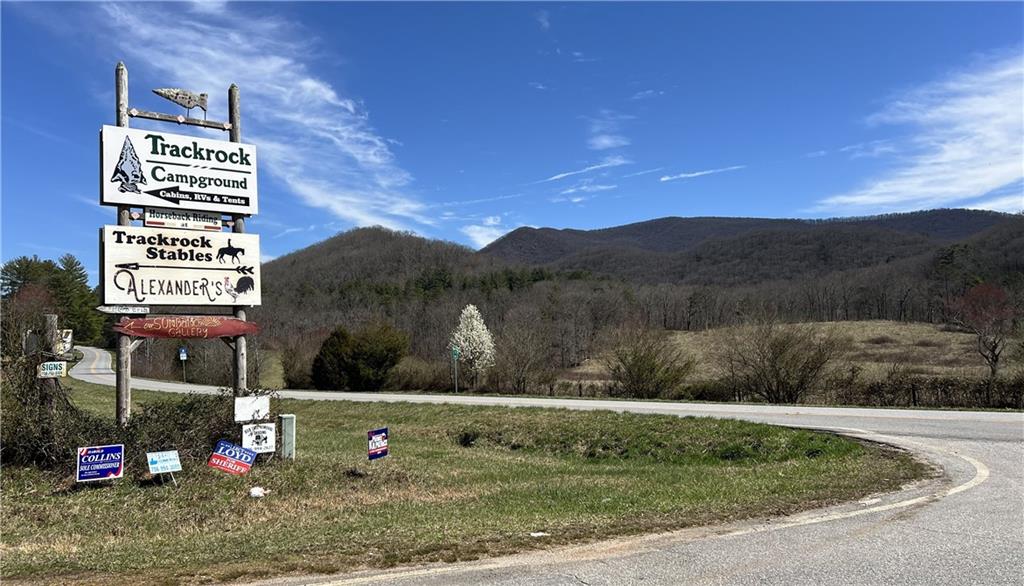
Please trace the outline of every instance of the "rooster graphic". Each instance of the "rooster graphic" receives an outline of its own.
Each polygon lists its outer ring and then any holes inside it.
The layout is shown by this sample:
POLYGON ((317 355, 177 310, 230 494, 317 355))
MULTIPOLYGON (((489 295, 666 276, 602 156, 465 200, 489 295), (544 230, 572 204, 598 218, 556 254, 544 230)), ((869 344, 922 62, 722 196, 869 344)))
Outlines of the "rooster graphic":
POLYGON ((241 295, 243 295, 255 289, 255 284, 253 278, 248 276, 242 276, 235 285, 232 284, 229 277, 224 277, 224 287, 226 292, 235 300, 241 295))

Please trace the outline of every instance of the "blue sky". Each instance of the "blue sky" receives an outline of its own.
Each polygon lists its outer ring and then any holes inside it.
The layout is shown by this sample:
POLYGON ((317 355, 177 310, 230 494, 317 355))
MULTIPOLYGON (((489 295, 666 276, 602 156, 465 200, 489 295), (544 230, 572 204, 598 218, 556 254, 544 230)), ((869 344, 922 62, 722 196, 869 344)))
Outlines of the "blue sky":
POLYGON ((176 112, 176 106, 149 93, 153 87, 179 86, 210 93, 210 118, 225 119, 226 86, 235 81, 242 88, 243 140, 257 144, 260 158, 260 213, 248 226, 261 234, 264 258, 276 257, 355 226, 378 224, 479 247, 520 225, 595 228, 666 216, 828 217, 945 207, 974 207, 1012 211, 1024 209, 1024 97, 1024 4, 986 4, 480 3, 332 3, 24 4, 2 5, 2 256, 78 254, 91 270, 97 268, 97 227, 114 221, 114 210, 97 205, 98 128, 113 121, 113 68, 120 58, 128 65, 132 107, 176 112))

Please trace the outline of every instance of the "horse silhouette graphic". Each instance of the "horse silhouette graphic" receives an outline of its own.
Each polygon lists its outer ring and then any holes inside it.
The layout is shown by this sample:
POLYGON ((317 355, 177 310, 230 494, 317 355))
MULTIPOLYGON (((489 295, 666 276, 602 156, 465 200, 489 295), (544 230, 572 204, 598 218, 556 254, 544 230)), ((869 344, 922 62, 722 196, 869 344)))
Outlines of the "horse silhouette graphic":
POLYGON ((231 257, 233 264, 240 262, 239 255, 244 255, 244 248, 233 247, 231 244, 231 240, 229 238, 227 246, 220 248, 217 253, 217 259, 222 265, 225 261, 225 257, 231 257))

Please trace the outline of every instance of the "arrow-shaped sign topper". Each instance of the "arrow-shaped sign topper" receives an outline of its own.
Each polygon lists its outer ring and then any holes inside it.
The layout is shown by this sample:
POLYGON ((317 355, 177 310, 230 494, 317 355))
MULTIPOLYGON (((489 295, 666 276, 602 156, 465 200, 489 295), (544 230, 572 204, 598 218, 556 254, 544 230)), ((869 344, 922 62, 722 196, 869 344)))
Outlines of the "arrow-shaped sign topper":
POLYGON ((137 270, 143 268, 156 268, 167 269, 190 270, 195 270, 224 271, 235 272, 242 275, 250 275, 254 273, 254 267, 248 266, 226 267, 187 267, 164 265, 151 265, 136 263, 121 263, 115 265, 116 268, 130 270, 137 270))
POLYGON ((234 318, 215 316, 167 316, 165 317, 135 318, 125 318, 112 326, 113 330, 130 336, 168 338, 204 338, 233 337, 260 333, 260 327, 254 323, 234 318))

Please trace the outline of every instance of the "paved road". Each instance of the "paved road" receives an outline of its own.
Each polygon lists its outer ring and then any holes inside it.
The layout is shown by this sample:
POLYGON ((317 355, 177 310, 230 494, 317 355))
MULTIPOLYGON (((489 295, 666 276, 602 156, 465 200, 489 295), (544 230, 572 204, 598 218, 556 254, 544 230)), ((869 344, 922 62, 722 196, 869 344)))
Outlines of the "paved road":
MULTIPOLYGON (((915 451, 944 469, 941 479, 859 502, 784 518, 697 529, 562 548, 460 564, 445 564, 334 576, 293 578, 268 583, 368 584, 373 583, 429 585, 472 584, 794 584, 928 584, 1024 584, 1024 414, 1010 413, 799 407, 464 396, 339 393, 308 391, 281 391, 283 398, 315 400, 396 401, 522 406, 537 406, 721 417, 832 430, 888 442, 915 451)), ((72 377, 113 386, 109 354, 84 347, 85 359, 72 370, 72 377)), ((133 388, 178 392, 215 392, 215 388, 136 379, 133 388)))

